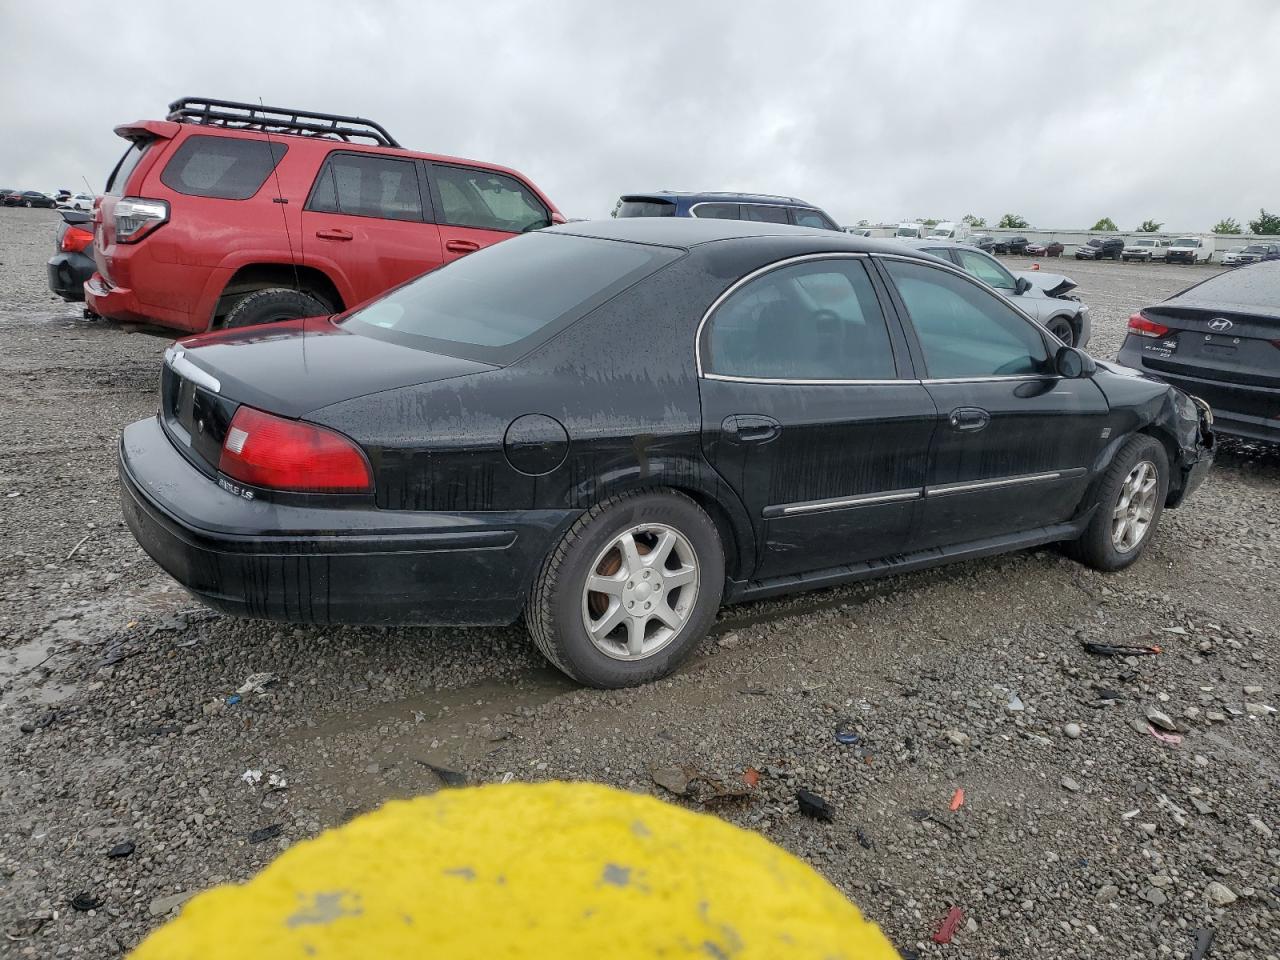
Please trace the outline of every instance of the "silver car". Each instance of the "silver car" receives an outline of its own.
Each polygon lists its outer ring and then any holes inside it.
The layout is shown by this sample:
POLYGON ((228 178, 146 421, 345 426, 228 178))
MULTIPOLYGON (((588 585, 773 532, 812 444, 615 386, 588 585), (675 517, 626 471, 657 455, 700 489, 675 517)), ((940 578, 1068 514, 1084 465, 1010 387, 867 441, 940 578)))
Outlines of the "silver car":
POLYGON ((1087 346, 1091 333, 1090 308, 1068 293, 1078 285, 1065 276, 1039 271, 1012 273, 993 257, 973 245, 926 239, 898 241, 915 249, 930 253, 958 266, 966 272, 986 283, 1068 345, 1083 348, 1087 346))

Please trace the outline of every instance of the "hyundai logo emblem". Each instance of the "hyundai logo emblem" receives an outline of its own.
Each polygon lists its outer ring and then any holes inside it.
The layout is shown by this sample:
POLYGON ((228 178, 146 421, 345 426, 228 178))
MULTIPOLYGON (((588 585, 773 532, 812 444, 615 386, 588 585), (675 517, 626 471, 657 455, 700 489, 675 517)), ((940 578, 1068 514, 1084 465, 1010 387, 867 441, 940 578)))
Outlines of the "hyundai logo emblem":
POLYGON ((1209 324, 1210 329, 1219 332, 1227 331, 1233 327, 1233 322, 1226 318, 1222 317, 1212 318, 1209 324))

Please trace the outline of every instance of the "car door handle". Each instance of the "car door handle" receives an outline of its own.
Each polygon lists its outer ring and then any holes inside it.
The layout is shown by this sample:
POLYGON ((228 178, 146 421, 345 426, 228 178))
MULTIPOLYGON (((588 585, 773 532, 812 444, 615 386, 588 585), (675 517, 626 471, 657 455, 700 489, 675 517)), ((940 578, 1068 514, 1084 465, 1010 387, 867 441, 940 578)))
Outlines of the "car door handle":
POLYGON ((722 431, 730 441, 741 443, 766 443, 776 438, 781 433, 781 424, 774 418, 762 415, 733 415, 725 418, 722 424, 722 431))
POLYGON ((480 249, 480 245, 476 242, 472 241, 452 239, 445 242, 445 250, 457 253, 467 253, 474 252, 480 249))
POLYGON ((349 231, 343 229, 331 228, 321 229, 316 231, 316 237, 323 239, 339 241, 349 241, 353 239, 353 234, 349 231))
POLYGON ((960 431, 973 432, 982 430, 989 424, 991 417, 989 412, 983 409, 974 407, 960 407, 951 412, 949 419, 952 428, 960 431))

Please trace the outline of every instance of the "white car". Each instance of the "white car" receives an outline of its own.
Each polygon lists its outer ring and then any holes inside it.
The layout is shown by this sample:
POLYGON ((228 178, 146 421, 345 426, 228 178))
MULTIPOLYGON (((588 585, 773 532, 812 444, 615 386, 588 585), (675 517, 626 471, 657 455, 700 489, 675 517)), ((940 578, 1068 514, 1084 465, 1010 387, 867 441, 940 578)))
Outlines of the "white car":
POLYGON ((858 236, 869 238, 873 236, 873 232, 870 228, 846 226, 842 228, 843 232, 858 236))
POLYGON ((1241 255, 1247 249, 1243 246, 1233 246, 1223 251, 1222 262, 1224 266, 1236 266, 1243 261, 1241 255))
POLYGON ((1125 244, 1121 255, 1123 261, 1138 260, 1149 262, 1156 260, 1165 261, 1171 241, 1150 237, 1138 237, 1129 239, 1125 244))
POLYGON ((76 194, 59 202, 58 207, 61 209, 68 209, 88 212, 92 211, 95 197, 87 194, 76 194))

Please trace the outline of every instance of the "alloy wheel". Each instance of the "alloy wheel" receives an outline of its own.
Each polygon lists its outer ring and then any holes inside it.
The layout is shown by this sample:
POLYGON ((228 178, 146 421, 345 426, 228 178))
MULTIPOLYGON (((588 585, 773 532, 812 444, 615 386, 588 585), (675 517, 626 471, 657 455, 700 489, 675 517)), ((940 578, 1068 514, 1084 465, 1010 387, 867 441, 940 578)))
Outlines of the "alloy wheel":
POLYGON ((675 528, 659 523, 646 523, 629 528, 618 535, 596 556, 584 585, 582 601, 583 624, 593 645, 605 655, 617 660, 640 660, 650 657, 669 644, 689 621, 696 604, 699 586, 699 560, 689 540, 675 528))
POLYGON ((1155 511, 1159 479, 1156 467, 1151 461, 1144 460, 1135 465, 1122 484, 1117 504, 1113 510, 1112 539, 1115 549, 1121 553, 1129 553, 1141 544, 1150 528, 1155 511))

